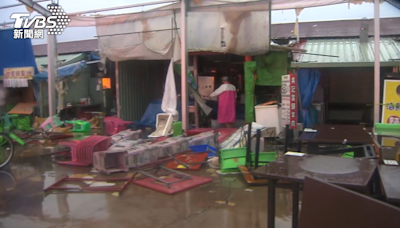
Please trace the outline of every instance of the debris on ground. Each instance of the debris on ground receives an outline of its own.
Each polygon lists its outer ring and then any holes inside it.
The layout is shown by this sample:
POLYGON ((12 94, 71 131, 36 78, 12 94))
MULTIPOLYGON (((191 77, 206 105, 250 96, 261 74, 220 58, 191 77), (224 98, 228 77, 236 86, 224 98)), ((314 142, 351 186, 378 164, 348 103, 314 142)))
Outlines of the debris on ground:
POLYGON ((93 169, 89 172, 94 173, 99 173, 99 171, 95 169, 93 169))
POLYGON ((112 193, 112 197, 113 196, 119 197, 119 192, 116 192, 112 193))
POLYGON ((94 183, 90 184, 90 187, 106 187, 115 186, 115 183, 103 182, 92 182, 94 183))
POLYGON ((216 169, 210 168, 211 169, 207 169, 206 172, 213 173, 217 170, 216 169))
POLYGON ((221 175, 233 175, 242 174, 239 172, 229 172, 223 173, 219 170, 218 170, 215 172, 221 175))
POLYGON ((222 205, 235 206, 236 204, 232 202, 226 201, 215 201, 216 204, 222 205))
POLYGON ((213 190, 210 190, 209 193, 215 193, 217 191, 213 190))
POLYGON ((89 179, 93 179, 96 175, 81 174, 74 174, 70 175, 70 178, 78 178, 89 179))
MULTIPOLYGON (((85 184, 90 185, 95 181, 84 181, 85 184)), ((89 176, 86 176, 82 178, 86 179, 93 179, 93 177, 89 176)))
POLYGON ((246 192, 253 192, 255 190, 251 189, 245 189, 246 192))

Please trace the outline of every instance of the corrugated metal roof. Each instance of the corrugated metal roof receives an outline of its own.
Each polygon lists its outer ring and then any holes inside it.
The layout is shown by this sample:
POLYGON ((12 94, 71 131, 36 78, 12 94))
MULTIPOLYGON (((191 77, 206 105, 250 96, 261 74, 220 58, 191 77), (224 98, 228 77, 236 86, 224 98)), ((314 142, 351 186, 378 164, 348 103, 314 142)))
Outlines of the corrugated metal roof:
MULTIPOLYGON (((88 39, 90 40, 85 40, 66 42, 57 43, 57 50, 58 54, 65 54, 78 53, 94 51, 98 49, 98 40, 96 39, 88 39)), ((47 44, 42 44, 38 45, 32 45, 35 57, 36 56, 47 56, 47 44)))
MULTIPOLYGON (((316 39, 327 38, 354 38, 360 36, 360 28, 363 22, 368 24, 369 28, 368 33, 370 37, 374 35, 374 19, 367 19, 366 21, 362 20, 347 20, 327 21, 305 22, 299 22, 299 38, 312 38, 316 39)), ((380 18, 380 28, 381 36, 396 36, 400 34, 400 17, 396 18, 380 18)), ((281 38, 296 37, 294 31, 295 23, 284 23, 280 24, 271 24, 271 37, 274 39, 281 38)))
MULTIPOLYGON (((358 39, 324 39, 308 40, 303 48, 307 50, 307 53, 301 55, 298 62, 292 62, 291 66, 295 68, 310 68, 333 67, 369 67, 374 65, 374 42, 373 38, 370 38, 368 43, 360 43, 358 39)), ((392 66, 398 66, 400 62, 400 42, 395 40, 392 38, 381 38, 380 50, 381 54, 381 66, 387 67, 392 66)))
MULTIPOLYGON (((60 66, 64 65, 64 62, 72 62, 69 60, 75 60, 75 58, 80 59, 77 61, 81 60, 81 58, 82 54, 68 54, 66 55, 59 55, 58 57, 58 61, 62 63, 60 66)), ((36 57, 35 60, 38 68, 40 69, 42 66, 45 70, 47 68, 48 60, 47 56, 43 56, 45 57, 36 57)))

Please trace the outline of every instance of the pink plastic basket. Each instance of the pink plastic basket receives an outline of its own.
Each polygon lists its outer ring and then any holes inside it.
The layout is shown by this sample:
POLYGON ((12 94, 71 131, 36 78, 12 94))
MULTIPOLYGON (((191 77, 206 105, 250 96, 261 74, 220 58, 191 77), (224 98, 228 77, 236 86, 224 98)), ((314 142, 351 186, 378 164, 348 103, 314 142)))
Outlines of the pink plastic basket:
MULTIPOLYGON (((58 164, 78 166, 90 166, 93 162, 93 153, 99 151, 104 151, 108 149, 110 144, 111 138, 106 136, 104 136, 92 135, 85 139, 76 143, 76 145, 69 144, 65 144, 66 146, 70 145, 74 147, 74 153, 73 151, 72 153, 73 149, 71 146, 71 150, 72 160, 70 161, 62 162, 58 162, 58 164)), ((62 142, 60 143, 64 143, 66 142, 62 142)))
POLYGON ((132 124, 132 122, 130 121, 125 121, 117 117, 105 117, 104 120, 105 126, 105 130, 108 135, 114 135, 122 131, 127 129, 127 125, 132 124))

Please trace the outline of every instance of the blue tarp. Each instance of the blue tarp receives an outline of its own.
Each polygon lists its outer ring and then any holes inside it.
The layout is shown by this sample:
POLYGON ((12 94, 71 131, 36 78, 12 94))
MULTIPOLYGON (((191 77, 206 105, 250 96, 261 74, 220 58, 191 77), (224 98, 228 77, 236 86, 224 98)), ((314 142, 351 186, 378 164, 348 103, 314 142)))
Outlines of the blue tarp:
POLYGON ((91 52, 89 56, 90 60, 92 61, 101 60, 101 57, 95 53, 91 52))
POLYGON ((3 75, 4 68, 29 67, 34 67, 35 75, 38 71, 36 64, 32 46, 30 39, 14 39, 13 29, 7 29, 5 30, 0 30, 0 75, 3 75))
POLYGON ((304 128, 307 128, 312 126, 313 122, 311 118, 310 110, 312 103, 312 99, 318 85, 321 74, 319 71, 312 69, 299 69, 298 72, 298 84, 300 92, 301 100, 302 110, 300 110, 300 115, 298 115, 299 119, 299 122, 303 122, 304 128))
MULTIPOLYGON (((58 68, 58 78, 59 80, 63 78, 64 77, 66 77, 74 75, 78 73, 85 67, 86 67, 86 62, 84 61, 80 61, 82 62, 79 62, 71 64, 61 67, 58 68)), ((33 79, 38 82, 47 80, 48 78, 48 72, 46 71, 42 72, 39 72, 41 73, 34 75, 33 79)))

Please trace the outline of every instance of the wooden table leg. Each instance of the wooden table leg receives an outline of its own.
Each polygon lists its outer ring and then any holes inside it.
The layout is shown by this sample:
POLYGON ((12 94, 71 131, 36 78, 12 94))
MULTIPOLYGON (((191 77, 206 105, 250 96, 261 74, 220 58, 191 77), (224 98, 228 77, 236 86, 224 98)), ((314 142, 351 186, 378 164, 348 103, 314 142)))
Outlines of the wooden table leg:
POLYGON ((268 218, 267 225, 268 223, 268 228, 274 228, 275 226, 275 206, 276 200, 275 202, 276 196, 275 192, 276 190, 276 185, 277 181, 275 180, 269 180, 268 183, 268 218))
POLYGON ((297 184, 293 184, 293 189, 292 208, 292 228, 297 228, 298 226, 299 207, 299 198, 300 186, 297 184))

